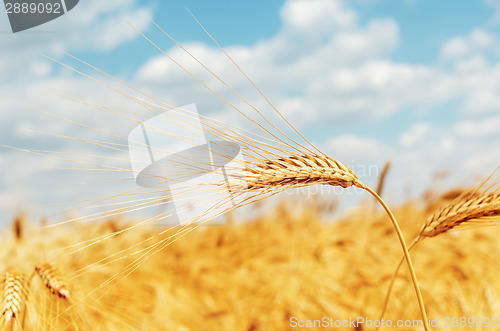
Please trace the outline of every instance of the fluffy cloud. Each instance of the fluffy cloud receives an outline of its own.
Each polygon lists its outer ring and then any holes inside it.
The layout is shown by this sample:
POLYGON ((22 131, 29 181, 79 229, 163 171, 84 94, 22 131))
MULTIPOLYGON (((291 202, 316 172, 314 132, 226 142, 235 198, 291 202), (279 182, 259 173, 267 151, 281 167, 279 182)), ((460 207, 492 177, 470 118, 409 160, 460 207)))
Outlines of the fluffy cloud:
POLYGON ((461 58, 476 54, 481 54, 494 48, 498 49, 497 39, 495 35, 483 29, 475 29, 466 36, 462 37, 455 37, 445 42, 441 49, 441 57, 444 59, 452 59, 461 58))
POLYGON ((392 151, 383 143, 374 138, 360 136, 352 134, 346 134, 330 138, 326 143, 326 149, 333 155, 340 160, 346 160, 347 163, 350 160, 360 163, 367 163, 371 162, 381 164, 392 154, 392 151))
MULTIPOLYGON (((40 60, 40 54, 55 56, 63 51, 95 51, 100 52, 109 51, 126 42, 137 37, 137 33, 131 28, 127 28, 121 17, 129 21, 140 30, 145 29, 150 23, 149 18, 153 14, 149 7, 139 6, 134 0, 120 1, 104 1, 94 0, 92 1, 81 1, 75 10, 52 21, 46 23, 38 28, 41 32, 35 33, 25 32, 14 34, 2 34, 2 61, 0 61, 0 80, 7 78, 9 83, 17 80, 23 82, 30 78, 33 73, 38 73, 39 67, 33 67, 29 64, 40 60)), ((7 15, 0 15, 0 26, 7 30, 9 26, 7 15)))
POLYGON ((353 27, 357 20, 357 16, 355 12, 346 6, 343 2, 339 1, 335 2, 331 1, 314 0, 310 1, 300 0, 289 1, 282 9, 281 14, 284 27, 298 33, 303 32, 307 33, 307 31, 314 30, 321 34, 328 34, 331 29, 336 27, 340 28, 353 27))
POLYGON ((459 183, 463 185, 472 184, 471 179, 477 176, 491 173, 498 165, 498 142, 500 142, 500 114, 498 113, 482 118, 467 118, 448 125, 442 125, 426 122, 414 123, 407 131, 400 135, 395 151, 409 173, 419 174, 420 181, 413 184, 419 184, 422 190, 430 179, 432 172, 439 170, 450 170, 453 186, 459 183))

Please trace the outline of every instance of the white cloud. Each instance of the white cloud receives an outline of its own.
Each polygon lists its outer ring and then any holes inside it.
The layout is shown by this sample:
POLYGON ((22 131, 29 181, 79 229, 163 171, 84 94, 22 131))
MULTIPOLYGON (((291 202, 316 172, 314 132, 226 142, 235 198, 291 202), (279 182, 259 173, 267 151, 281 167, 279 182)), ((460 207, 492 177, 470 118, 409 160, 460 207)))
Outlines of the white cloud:
POLYGON ((456 37, 446 42, 442 47, 441 52, 441 56, 444 58, 454 58, 462 56, 468 53, 469 52, 469 48, 465 40, 461 38, 456 37))
POLYGON ((483 29, 478 28, 472 31, 468 35, 461 37, 455 37, 445 42, 441 48, 441 57, 445 59, 452 59, 461 58, 465 56, 475 55, 492 49, 497 43, 497 39, 495 35, 483 29))
POLYGON ((423 139, 428 136, 432 129, 431 125, 428 123, 416 123, 407 131, 401 135, 400 140, 400 144, 405 147, 410 147, 420 145, 423 139))
POLYGON ((73 36, 71 42, 71 47, 75 48, 88 50, 109 51, 114 49, 118 46, 135 38, 137 38, 138 34, 136 30, 141 31, 145 30, 150 24, 149 20, 152 14, 149 9, 142 9, 133 7, 122 13, 127 21, 131 22, 135 29, 126 26, 123 20, 118 16, 114 16, 101 23, 99 22, 91 22, 91 31, 86 31, 86 33, 78 34, 73 36), (81 47, 83 43, 85 46, 81 47))
POLYGON ((34 61, 34 62, 30 64, 31 70, 32 75, 38 79, 46 77, 51 73, 51 66, 49 63, 40 61, 34 61))
POLYGON ((470 119, 461 121, 455 124, 453 128, 457 135, 461 136, 465 138, 469 138, 486 137, 494 135, 500 135, 500 115, 494 115, 483 119, 479 119, 474 121, 470 119))
POLYGON ((346 134, 330 138, 326 143, 326 149, 330 152, 337 158, 342 160, 358 160, 381 163, 382 162, 389 157, 392 151, 388 146, 379 141, 374 138, 368 137, 363 137, 352 134, 346 134))
POLYGON ((290 29, 295 33, 306 33, 313 30, 320 34, 327 34, 332 28, 346 28, 351 27, 357 22, 357 16, 355 12, 346 6, 344 2, 340 1, 314 0, 294 0, 286 2, 281 11, 281 15, 285 29, 290 29))
MULTIPOLYGON (((91 1, 81 1, 75 9, 66 14, 35 29, 46 32, 33 33, 27 32, 13 34, 7 33, 2 35, 2 61, 0 61, 0 80, 8 78, 9 82, 16 80, 27 80, 31 73, 26 67, 27 64, 40 61, 42 54, 54 56, 63 51, 69 52, 82 50, 103 52, 111 50, 138 36, 137 32, 128 26, 120 17, 129 21, 139 30, 143 30, 149 26, 149 17, 153 15, 150 7, 138 5, 136 1, 131 0, 123 1, 105 1, 93 0, 91 1)), ((0 26, 8 27, 7 15, 0 15, 0 26)))
POLYGON ((488 68, 488 64, 484 56, 482 55, 475 55, 465 59, 456 61, 456 65, 455 65, 457 73, 462 73, 479 72, 483 71, 488 68))
POLYGON ((419 174, 423 180, 429 180, 430 173, 439 169, 450 169, 455 179, 463 180, 466 176, 473 177, 489 173, 499 164, 498 147, 495 142, 500 141, 500 118, 498 114, 481 119, 465 119, 449 125, 440 125, 423 122, 413 124, 409 129, 400 136, 399 141, 400 146, 396 151, 396 159, 399 159, 409 173, 419 174))

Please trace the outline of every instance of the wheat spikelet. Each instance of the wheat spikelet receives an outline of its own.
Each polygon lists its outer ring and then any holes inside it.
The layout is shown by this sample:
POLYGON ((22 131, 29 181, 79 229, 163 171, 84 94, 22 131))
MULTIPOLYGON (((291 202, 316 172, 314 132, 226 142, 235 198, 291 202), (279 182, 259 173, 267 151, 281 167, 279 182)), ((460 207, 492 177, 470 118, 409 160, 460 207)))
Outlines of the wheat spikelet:
POLYGON ((26 278, 24 274, 20 272, 10 271, 6 272, 4 282, 3 290, 2 317, 4 323, 8 323, 19 315, 26 302, 28 291, 26 284, 26 278))
POLYGON ((47 288, 51 291, 50 292, 64 299, 69 299, 70 293, 67 284, 62 279, 59 272, 52 264, 48 263, 44 263, 36 266, 35 271, 42 280, 47 288))
POLYGON ((478 196, 470 196, 458 202, 452 203, 442 208, 436 213, 431 216, 422 229, 418 237, 433 237, 446 232, 452 229, 466 224, 471 221, 487 220, 491 218, 500 216, 500 194, 496 193, 491 193, 487 194, 482 194, 478 196))
POLYGON ((236 188, 252 190, 282 186, 305 186, 315 184, 327 184, 346 188, 354 185, 361 188, 366 187, 347 166, 326 156, 310 155, 296 156, 284 157, 272 160, 261 160, 257 162, 249 162, 244 171, 232 175, 230 181, 230 185, 236 188))

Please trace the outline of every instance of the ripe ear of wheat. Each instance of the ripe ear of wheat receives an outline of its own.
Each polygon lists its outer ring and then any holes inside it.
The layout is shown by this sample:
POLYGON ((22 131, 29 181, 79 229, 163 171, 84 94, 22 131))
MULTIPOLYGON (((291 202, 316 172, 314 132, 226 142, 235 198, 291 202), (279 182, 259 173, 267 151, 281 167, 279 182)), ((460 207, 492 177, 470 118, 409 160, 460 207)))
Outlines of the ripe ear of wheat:
POLYGON ((70 295, 69 288, 65 281, 61 278, 59 270, 55 268, 52 264, 48 263, 43 263, 35 266, 35 271, 44 283, 46 287, 50 290, 50 292, 64 299, 69 299, 70 295))
POLYGON ((471 222, 484 223, 500 217, 500 194, 496 193, 468 197, 458 202, 450 204, 442 208, 431 216, 423 227, 419 234, 419 238, 426 237, 433 237, 445 233, 452 229, 466 225, 472 225, 471 222))
POLYGON ((14 271, 5 272, 5 276, 3 290, 3 299, 1 311, 2 311, 3 322, 6 324, 10 322, 15 318, 19 316, 26 302, 28 295, 28 289, 26 283, 26 278, 24 274, 20 272, 14 271))
POLYGON ((271 160, 264 159, 246 166, 244 171, 231 175, 230 183, 231 187, 242 189, 254 190, 287 186, 304 186, 316 184, 326 184, 346 188, 352 186, 362 188, 366 187, 347 166, 326 156, 308 155, 285 157, 271 160))

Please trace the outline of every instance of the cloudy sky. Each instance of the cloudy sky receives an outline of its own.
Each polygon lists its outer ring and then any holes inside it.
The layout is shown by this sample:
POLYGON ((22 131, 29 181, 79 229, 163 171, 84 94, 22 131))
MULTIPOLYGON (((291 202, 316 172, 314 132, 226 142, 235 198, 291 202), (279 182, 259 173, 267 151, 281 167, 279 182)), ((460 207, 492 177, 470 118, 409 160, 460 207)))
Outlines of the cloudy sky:
MULTIPOLYGON (((500 1, 365 0, 350 1, 308 0, 234 2, 227 0, 214 2, 189 0, 155 1, 116 0, 112 1, 86 0, 62 17, 34 29, 12 35, 6 13, 0 13, 0 145, 70 153, 69 159, 104 153, 98 145, 80 144, 78 140, 101 139, 96 131, 58 118, 63 117, 96 128, 114 125, 117 135, 126 136, 130 129, 103 114, 61 96, 59 90, 127 112, 140 112, 134 103, 88 78, 80 76, 43 56, 52 57, 94 76, 96 72, 63 54, 69 53, 162 100, 179 105, 195 103, 201 113, 214 114, 236 121, 228 109, 136 32, 144 33, 193 74, 222 94, 227 93, 200 67, 193 66, 190 58, 151 23, 151 18, 249 101, 265 112, 270 109, 252 87, 221 53, 187 11, 186 6, 238 63, 289 121, 326 153, 352 167, 368 185, 375 183, 377 172, 364 172, 370 166, 381 166, 388 158, 394 161, 388 183, 387 199, 395 203, 409 196, 417 197, 430 185, 457 186, 494 170, 500 164, 500 1), (449 173, 445 181, 436 179, 435 173, 449 173), (71 138, 59 139, 53 135, 63 135, 71 138)), ((7 224, 14 214, 24 209, 37 216, 64 209, 64 205, 47 209, 45 205, 86 199, 90 194, 115 194, 131 188, 122 182, 110 183, 112 173, 68 172, 58 169, 66 166, 58 160, 0 147, 0 224, 7 224), (95 183, 90 185, 69 185, 76 182, 95 183)), ((106 163, 124 156, 105 151, 106 159, 88 161, 106 163)))

